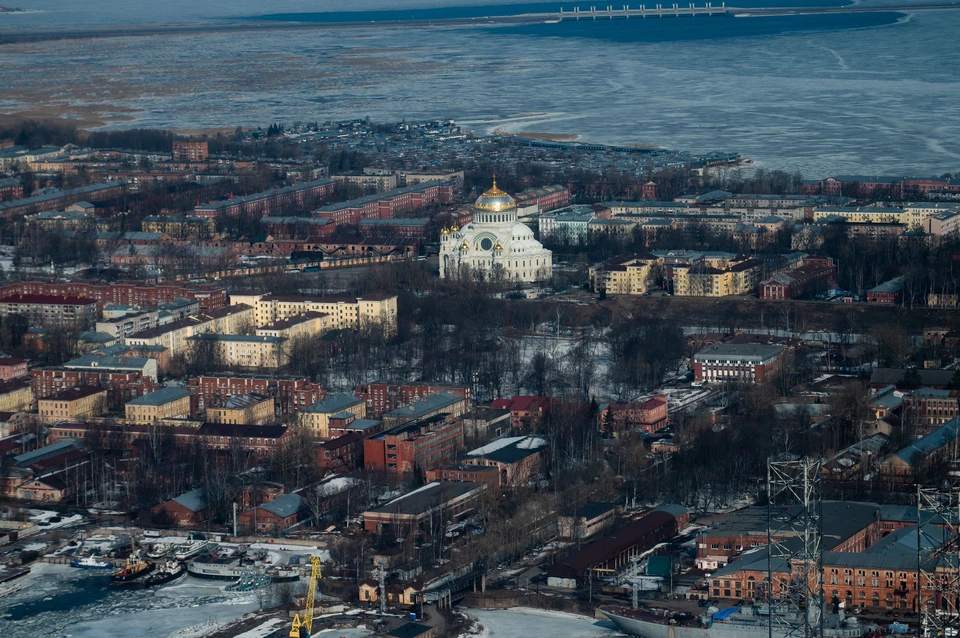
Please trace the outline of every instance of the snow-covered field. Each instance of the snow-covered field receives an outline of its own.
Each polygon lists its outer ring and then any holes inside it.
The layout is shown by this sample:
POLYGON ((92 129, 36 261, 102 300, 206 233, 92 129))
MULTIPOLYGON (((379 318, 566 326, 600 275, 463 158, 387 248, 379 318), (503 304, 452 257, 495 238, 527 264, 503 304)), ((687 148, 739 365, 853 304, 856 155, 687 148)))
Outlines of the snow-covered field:
POLYGON ((619 636, 610 623, 603 623, 587 616, 555 611, 527 608, 513 608, 502 610, 466 610, 468 615, 478 620, 483 627, 479 634, 482 638, 531 638, 539 636, 556 636, 566 638, 590 638, 619 636))

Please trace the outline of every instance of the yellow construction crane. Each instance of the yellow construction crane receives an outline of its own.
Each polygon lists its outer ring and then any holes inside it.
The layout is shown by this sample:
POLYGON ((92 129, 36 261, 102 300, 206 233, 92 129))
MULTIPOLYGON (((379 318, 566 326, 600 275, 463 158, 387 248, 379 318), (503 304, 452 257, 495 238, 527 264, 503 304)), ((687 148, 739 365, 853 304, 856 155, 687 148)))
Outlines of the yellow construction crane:
POLYGON ((312 556, 310 560, 312 567, 305 608, 302 619, 299 613, 295 615, 289 635, 290 638, 310 638, 312 630, 312 626, 314 611, 314 606, 317 582, 322 578, 320 564, 320 558, 317 556, 312 556))

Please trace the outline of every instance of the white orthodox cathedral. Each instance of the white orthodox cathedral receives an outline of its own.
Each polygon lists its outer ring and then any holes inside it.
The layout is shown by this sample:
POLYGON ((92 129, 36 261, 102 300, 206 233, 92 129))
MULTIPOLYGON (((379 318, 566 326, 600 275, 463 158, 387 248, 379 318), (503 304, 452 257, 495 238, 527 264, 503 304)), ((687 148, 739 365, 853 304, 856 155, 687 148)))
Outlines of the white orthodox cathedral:
POLYGON ((441 232, 440 263, 440 278, 456 278, 469 271, 472 277, 479 270, 487 280, 501 276, 508 281, 531 282, 550 278, 553 254, 534 238, 533 230, 517 220, 517 205, 512 197, 497 188, 495 178, 492 188, 481 195, 475 202, 472 222, 461 228, 444 228, 441 232))

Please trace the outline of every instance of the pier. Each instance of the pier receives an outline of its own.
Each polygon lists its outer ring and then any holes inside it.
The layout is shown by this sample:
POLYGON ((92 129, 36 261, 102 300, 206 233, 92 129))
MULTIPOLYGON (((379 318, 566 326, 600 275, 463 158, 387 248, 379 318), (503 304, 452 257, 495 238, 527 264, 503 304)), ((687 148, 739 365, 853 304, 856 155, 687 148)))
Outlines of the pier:
POLYGON ((557 20, 622 19, 656 17, 686 17, 727 15, 728 11, 724 2, 718 7, 713 6, 711 1, 702 6, 696 6, 693 2, 684 7, 677 3, 670 5, 657 4, 652 8, 648 8, 642 5, 636 8, 631 8, 628 4, 618 8, 612 5, 599 9, 594 6, 585 11, 576 6, 572 11, 561 9, 557 14, 542 14, 544 21, 548 21, 552 18, 557 20))

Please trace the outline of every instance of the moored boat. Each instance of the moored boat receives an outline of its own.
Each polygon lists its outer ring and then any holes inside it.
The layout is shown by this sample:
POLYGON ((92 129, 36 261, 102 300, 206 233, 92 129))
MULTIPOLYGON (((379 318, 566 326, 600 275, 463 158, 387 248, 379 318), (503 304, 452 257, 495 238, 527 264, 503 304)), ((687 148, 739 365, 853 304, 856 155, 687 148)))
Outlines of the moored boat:
POLYGON ((72 560, 70 563, 71 567, 83 569, 110 569, 114 567, 113 562, 98 560, 93 556, 89 556, 76 560, 72 560))
POLYGON ((186 567, 181 563, 174 560, 170 560, 165 563, 153 573, 144 579, 143 584, 146 587, 161 585, 172 581, 182 576, 187 573, 186 567))
POLYGON ((174 553, 174 559, 181 561, 186 561, 212 549, 212 544, 204 540, 198 541, 190 541, 177 547, 174 553))
MULTIPOLYGON (((784 638, 787 634, 786 625, 775 622, 771 635, 769 624, 769 612, 765 606, 756 607, 746 605, 696 616, 686 613, 652 609, 635 609, 624 607, 602 607, 598 610, 613 622, 621 632, 640 638, 761 638, 772 635, 776 638, 784 638)), ((842 611, 838 614, 828 614, 824 616, 824 638, 861 638, 877 628, 872 625, 859 624, 857 617, 846 617, 842 611)), ((781 614, 785 619, 789 614, 781 614)), ((780 613, 775 609, 774 614, 780 613)))

